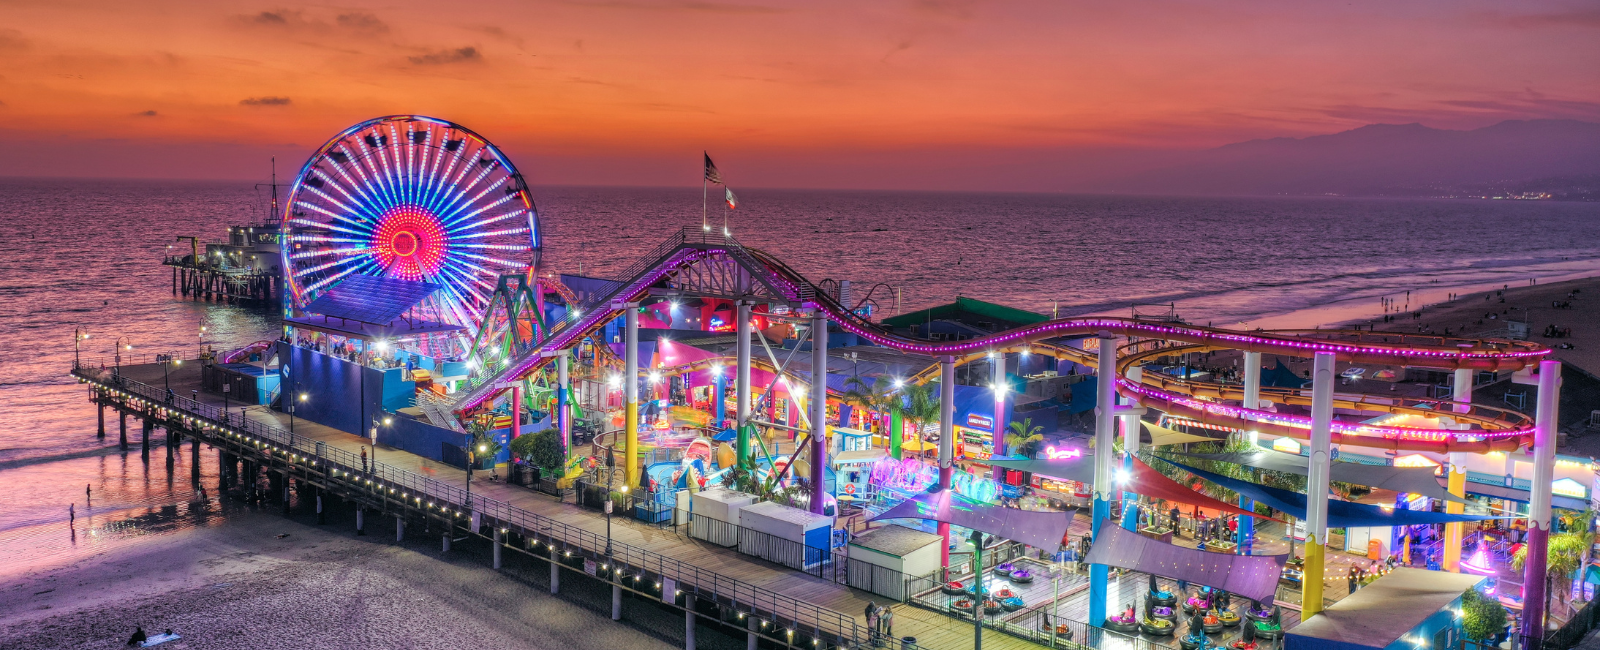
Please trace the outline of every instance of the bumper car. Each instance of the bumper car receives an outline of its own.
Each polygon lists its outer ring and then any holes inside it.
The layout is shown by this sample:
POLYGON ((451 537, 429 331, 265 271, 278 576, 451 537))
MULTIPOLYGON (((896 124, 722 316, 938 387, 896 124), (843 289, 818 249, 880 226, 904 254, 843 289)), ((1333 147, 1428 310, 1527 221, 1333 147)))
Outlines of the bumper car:
POLYGON ((1017 597, 1017 594, 1008 588, 1002 588, 992 594, 994 599, 1001 600, 1017 597))
POLYGON ((1208 647, 1208 639, 1202 635, 1196 634, 1188 634, 1179 638, 1179 643, 1182 650, 1202 650, 1208 647))
POLYGON ((1104 626, 1106 629, 1118 632, 1131 634, 1139 632, 1140 627, 1138 621, 1132 617, 1124 614, 1108 617, 1105 622, 1104 626))
POLYGON ((1247 642, 1241 639, 1231 644, 1230 647, 1233 650, 1258 650, 1258 645, 1253 642, 1247 642))
POLYGON ((1236 627, 1240 624, 1241 620, 1240 616, 1229 610, 1222 610, 1217 615, 1223 625, 1227 627, 1236 627))
POLYGON ((1202 618, 1202 627, 1207 634, 1223 632, 1224 626, 1219 617, 1213 614, 1208 614, 1202 618))
POLYGON ((1164 591, 1151 592, 1149 596, 1152 604, 1161 606, 1170 607, 1176 606, 1177 602, 1177 597, 1171 591, 1164 591))
POLYGON ((1032 582, 1034 578, 1032 572, 1027 569, 1020 568, 1012 571, 1009 578, 1014 582, 1020 584, 1027 584, 1032 582))
POLYGON ((1156 606, 1151 609, 1150 617, 1171 621, 1175 621, 1177 615, 1174 609, 1169 606, 1156 606))
POLYGON ((1187 614, 1192 614, 1197 610, 1204 611, 1210 607, 1209 599, 1198 596, 1192 596, 1185 600, 1183 604, 1183 611, 1187 614))
MULTIPOLYGON (((1065 624, 1058 624, 1054 626, 1054 631, 1059 640, 1071 641, 1073 637, 1073 633, 1070 627, 1065 624)), ((1039 630, 1047 634, 1051 632, 1051 626, 1047 623, 1040 626, 1039 630)))
POLYGON ((1000 603, 1003 610, 1007 612, 1012 612, 1017 611, 1025 607, 1025 602, 1019 597, 1009 597, 1001 600, 1000 603))
POLYGON ((1171 620, 1163 619, 1146 616, 1140 624, 1140 631, 1147 635, 1160 636, 1172 635, 1175 630, 1175 626, 1171 620))
POLYGON ((951 607, 957 610, 965 612, 969 612, 972 610, 974 602, 971 598, 962 598, 951 603, 951 607))
POLYGON ((985 614, 992 615, 1000 613, 1003 609, 1001 604, 994 600, 988 600, 987 598, 984 602, 984 610, 985 614))
POLYGON ((1250 623, 1256 626, 1255 636, 1259 639, 1270 640, 1274 640, 1282 637, 1283 633, 1281 626, 1267 621, 1254 621, 1250 623))
POLYGON ((1257 608, 1253 606, 1245 607, 1244 618, 1250 621, 1265 621, 1270 619, 1272 614, 1271 608, 1257 608))
POLYGON ((1010 577, 1015 568, 1015 567, 1012 563, 1006 562, 1008 563, 1003 563, 994 567, 993 572, 996 576, 1006 577, 1010 577))
POLYGON ((948 595, 961 595, 966 593, 964 584, 959 581, 951 581, 941 587, 941 591, 948 595))

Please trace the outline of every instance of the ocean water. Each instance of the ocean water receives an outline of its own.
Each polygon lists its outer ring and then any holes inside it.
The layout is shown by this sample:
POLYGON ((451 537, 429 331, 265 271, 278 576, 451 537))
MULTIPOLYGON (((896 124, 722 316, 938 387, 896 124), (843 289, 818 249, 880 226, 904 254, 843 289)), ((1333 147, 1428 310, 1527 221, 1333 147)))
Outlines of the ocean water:
MULTIPOLYGON (((1173 303, 1192 322, 1289 324, 1281 315, 1341 302, 1378 310, 1378 297, 1600 272, 1600 204, 1321 198, 1199 198, 770 190, 746 189, 739 210, 727 211, 714 201, 706 217, 717 230, 726 222, 741 242, 773 252, 812 280, 849 279, 858 297, 882 282, 872 295, 883 314, 936 304, 963 295, 1064 316, 1094 313, 1126 314, 1133 304, 1173 303)), ((266 212, 266 195, 248 183, 0 179, 0 547, 13 538, 70 553, 64 527, 36 540, 33 533, 64 518, 68 502, 81 506, 85 483, 127 487, 97 507, 97 516, 135 518, 150 509, 188 503, 187 469, 169 486, 160 460, 149 467, 111 451, 94 436, 94 411, 69 373, 75 327, 88 328, 82 354, 103 358, 120 339, 138 356, 176 350, 190 357, 202 342, 228 348, 276 334, 275 310, 179 300, 170 293, 170 271, 158 262, 180 234, 219 240, 228 225, 258 220, 266 212)), ((536 187, 545 239, 544 266, 552 271, 605 275, 619 270, 679 228, 703 223, 692 188, 536 187)))

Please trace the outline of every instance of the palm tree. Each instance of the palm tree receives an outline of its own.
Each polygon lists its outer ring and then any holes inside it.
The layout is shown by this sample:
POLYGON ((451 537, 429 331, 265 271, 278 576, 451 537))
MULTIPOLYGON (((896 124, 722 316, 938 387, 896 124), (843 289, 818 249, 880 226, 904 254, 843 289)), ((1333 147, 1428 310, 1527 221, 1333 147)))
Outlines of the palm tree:
POLYGON ((907 384, 901 390, 902 398, 891 399, 891 409, 899 414, 903 420, 910 423, 919 436, 928 424, 939 419, 941 414, 941 407, 938 389, 940 385, 934 381, 926 384, 907 384))
MULTIPOLYGON (((1587 564, 1587 553, 1595 539, 1595 533, 1585 527, 1577 532, 1561 533, 1549 536, 1547 544, 1547 574, 1551 581, 1552 590, 1571 616, 1572 606, 1568 599, 1571 591, 1573 573, 1587 564)), ((1512 568, 1517 571, 1522 571, 1526 561, 1526 548, 1525 544, 1512 558, 1512 568)), ((1594 510, 1587 510, 1578 520, 1584 522, 1593 521, 1596 514, 1594 510)))
POLYGON ((852 377, 845 382, 846 389, 841 396, 842 401, 853 406, 885 416, 891 412, 894 402, 898 399, 891 390, 883 388, 885 382, 880 379, 873 382, 867 382, 858 377, 852 377))
POLYGON ((1007 448, 1016 454, 1026 458, 1033 458, 1043 440, 1042 435, 1043 427, 1035 425, 1031 422, 1031 418, 1025 418, 1024 420, 1011 422, 1005 437, 1007 448))

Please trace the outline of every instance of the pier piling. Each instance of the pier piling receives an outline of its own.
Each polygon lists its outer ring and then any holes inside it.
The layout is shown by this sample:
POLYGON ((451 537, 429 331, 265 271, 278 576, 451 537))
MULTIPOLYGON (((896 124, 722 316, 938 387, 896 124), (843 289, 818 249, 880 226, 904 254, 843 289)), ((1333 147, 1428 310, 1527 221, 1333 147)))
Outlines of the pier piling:
POLYGON ((97 408, 97 438, 102 439, 106 437, 105 422, 105 408, 104 403, 100 401, 100 398, 97 392, 96 396, 97 408))
POLYGON ((321 488, 316 488, 316 507, 317 521, 318 525, 322 525, 326 524, 322 492, 321 488))
POLYGON ((619 583, 613 582, 612 587, 612 608, 611 617, 613 621, 621 621, 622 603, 622 589, 619 583))
POLYGON ((121 451, 127 452, 129 448, 127 437, 127 413, 119 411, 119 442, 121 451))
POLYGON ((142 423, 141 431, 142 435, 141 450, 141 458, 145 461, 149 460, 150 435, 154 425, 146 418, 142 423))
POLYGON ((450 550, 451 542, 451 531, 447 529, 442 536, 442 552, 447 554, 450 550))
POLYGON ((170 427, 165 429, 166 435, 166 448, 165 452, 167 465, 170 467, 175 464, 175 458, 174 447, 178 444, 177 437, 170 427))
POLYGON ((747 641, 747 650, 757 650, 757 645, 758 641, 756 617, 750 616, 746 617, 747 641))
POLYGON ((201 473, 200 441, 198 437, 191 437, 191 478, 194 485, 200 485, 201 473))
POLYGON ((493 534, 493 568, 499 571, 502 567, 502 554, 504 543, 504 529, 500 528, 495 528, 493 534))
POLYGON ((553 543, 550 547, 550 594, 555 595, 559 593, 560 575, 560 557, 553 543))
POLYGON ((685 609, 685 650, 695 650, 695 613, 692 607, 685 609))
POLYGON ((399 542, 403 541, 404 535, 405 521, 403 517, 397 514, 395 519, 396 529, 396 541, 399 542))
POLYGON ((365 535, 364 528, 364 508, 359 503, 356 508, 356 526, 357 534, 363 536, 365 535))

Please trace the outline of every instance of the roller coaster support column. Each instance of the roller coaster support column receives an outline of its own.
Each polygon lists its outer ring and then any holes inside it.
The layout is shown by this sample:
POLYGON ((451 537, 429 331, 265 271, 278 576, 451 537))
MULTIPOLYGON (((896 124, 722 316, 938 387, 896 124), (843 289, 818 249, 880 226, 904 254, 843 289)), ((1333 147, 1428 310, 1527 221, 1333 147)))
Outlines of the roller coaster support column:
MULTIPOLYGON (((1242 404, 1246 409, 1260 409, 1260 395, 1262 364, 1261 353, 1245 351, 1243 355, 1244 400, 1242 404)), ((1239 552, 1248 555, 1253 538, 1253 517, 1238 517, 1238 536, 1239 552)), ((1254 501, 1241 495, 1238 507, 1250 511, 1254 510, 1254 501)), ((1252 431, 1249 436, 1252 443, 1256 441, 1257 435, 1252 431)))
MULTIPOLYGON (((1005 398, 1007 387, 1005 376, 1005 360, 1004 351, 990 354, 994 399, 994 411, 992 421, 992 453, 996 456, 1008 455, 1005 439, 1006 430, 1005 417, 1005 398)), ((994 480, 997 484, 1004 483, 1006 468, 995 466, 992 471, 994 480)))
POLYGON ((751 385, 751 303, 744 301, 739 301, 736 306, 736 353, 737 357, 735 373, 736 407, 736 461, 739 466, 749 468, 751 455, 749 433, 747 424, 752 406, 751 385))
POLYGON ((625 467, 626 485, 632 486, 637 485, 639 397, 638 393, 639 371, 638 348, 638 313, 640 305, 636 302, 630 302, 625 305, 624 381, 625 401, 625 467))
POLYGON ((1327 352, 1317 352, 1314 357, 1310 439, 1310 451, 1307 490, 1307 512, 1306 517, 1308 536, 1305 546, 1305 560, 1302 587, 1302 618, 1308 618, 1323 610, 1323 583, 1325 547, 1327 540, 1327 520, 1328 496, 1331 467, 1331 441, 1333 398, 1335 379, 1335 354, 1327 352))
POLYGON ((558 425, 560 442, 563 458, 567 458, 570 445, 571 433, 571 411, 570 353, 566 350, 560 350, 557 357, 558 401, 558 425))
MULTIPOLYGON (((1442 569, 1451 572, 1460 572, 1460 562, 1464 531, 1464 522, 1446 524, 1442 558, 1442 569)), ((1458 497, 1464 497, 1465 492, 1466 469, 1465 464, 1467 455, 1458 451, 1448 454, 1447 488, 1450 493, 1458 497)), ((1454 375, 1454 384, 1453 399, 1456 403, 1454 410, 1459 413, 1467 413, 1470 409, 1473 369, 1456 369, 1454 375)), ((1464 514, 1464 504, 1446 501, 1445 507, 1448 514, 1464 514)))
MULTIPOLYGON (((1130 483, 1133 469, 1133 461, 1140 448, 1141 438, 1140 418, 1147 410, 1126 398, 1119 398, 1125 403, 1117 407, 1116 412, 1122 428, 1122 440, 1125 453, 1122 462, 1125 480, 1130 483)), ((1124 490, 1122 524, 1124 528, 1130 531, 1137 531, 1138 512, 1135 506, 1139 497, 1136 493, 1124 490)), ((1142 366, 1129 367, 1127 374, 1128 380, 1136 384, 1142 380, 1142 366)))
POLYGON ((1537 406, 1533 447, 1533 473, 1531 479, 1525 569, 1522 630, 1526 650, 1538 650, 1545 631, 1548 542, 1551 526, 1551 489, 1555 459, 1556 432, 1562 365, 1559 361, 1541 361, 1538 368, 1537 406))
POLYGON ((811 488, 810 511, 816 514, 823 514, 825 510, 825 475, 828 459, 827 428, 827 370, 828 322, 822 311, 818 310, 811 319, 812 367, 811 386, 811 410, 810 419, 812 427, 810 460, 811 488))
MULTIPOLYGON (((1097 402, 1095 428, 1094 477, 1094 490, 1091 526, 1091 534, 1096 542, 1110 515, 1110 504, 1114 494, 1113 476, 1116 393, 1115 389, 1116 345, 1115 338, 1108 332, 1103 331, 1098 334, 1097 393, 1097 402)), ((1108 566, 1101 564, 1091 564, 1090 569, 1089 625, 1104 626, 1106 618, 1106 603, 1108 595, 1108 566)))
MULTIPOLYGON (((938 443, 938 458, 939 470, 937 487, 941 493, 950 490, 953 472, 954 432, 953 416, 954 412, 955 374, 955 358, 943 356, 940 360, 940 431, 938 443)), ((937 533, 942 539, 941 554, 941 566, 949 568, 950 532, 950 524, 941 521, 937 526, 937 533)))

